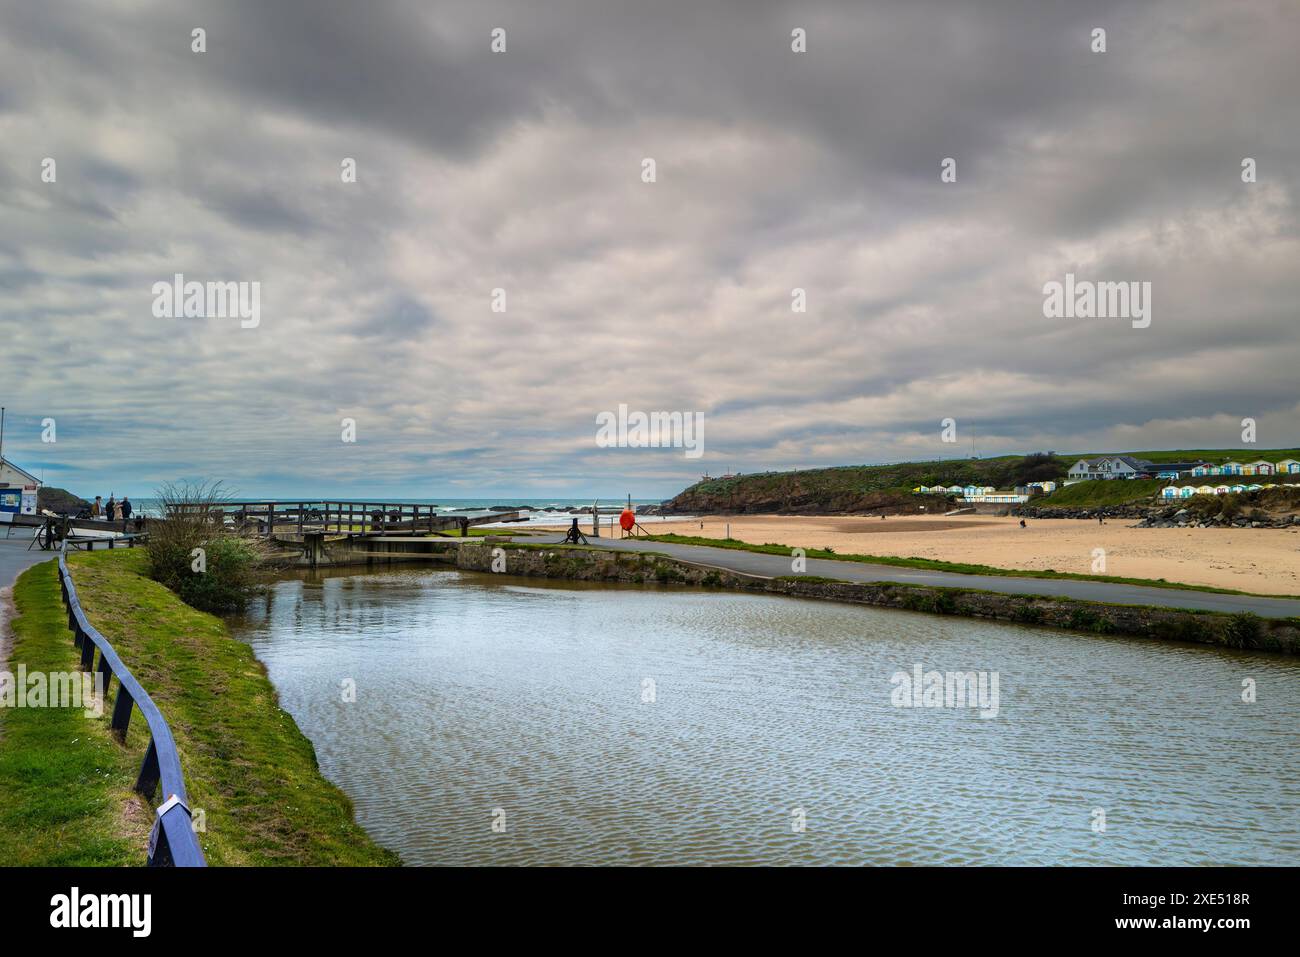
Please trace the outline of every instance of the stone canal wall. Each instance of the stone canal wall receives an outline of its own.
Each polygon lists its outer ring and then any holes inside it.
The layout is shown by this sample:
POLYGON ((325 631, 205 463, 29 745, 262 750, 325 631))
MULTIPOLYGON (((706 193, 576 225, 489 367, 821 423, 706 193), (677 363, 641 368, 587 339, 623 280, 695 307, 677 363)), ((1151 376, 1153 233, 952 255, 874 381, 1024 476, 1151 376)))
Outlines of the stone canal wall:
POLYGON ((453 559, 459 568, 521 576, 642 584, 683 585, 751 591, 865 604, 907 610, 990 619, 1103 634, 1117 634, 1291 654, 1300 653, 1300 620, 1263 619, 1249 614, 1234 615, 1136 606, 1114 605, 1047 596, 1007 595, 969 589, 883 583, 875 584, 852 583, 807 576, 794 576, 769 579, 681 561, 652 553, 606 551, 579 547, 529 545, 487 541, 458 543, 453 559))

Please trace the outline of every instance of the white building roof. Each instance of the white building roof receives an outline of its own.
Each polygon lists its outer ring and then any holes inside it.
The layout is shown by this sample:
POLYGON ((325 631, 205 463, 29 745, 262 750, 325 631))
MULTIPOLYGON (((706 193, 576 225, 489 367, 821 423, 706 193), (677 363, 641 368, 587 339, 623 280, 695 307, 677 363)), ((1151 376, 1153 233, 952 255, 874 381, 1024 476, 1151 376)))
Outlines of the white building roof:
POLYGON ((40 480, 35 476, 18 466, 10 460, 6 458, 0 460, 0 476, 6 469, 16 473, 25 479, 29 480, 29 484, 40 484, 40 480))

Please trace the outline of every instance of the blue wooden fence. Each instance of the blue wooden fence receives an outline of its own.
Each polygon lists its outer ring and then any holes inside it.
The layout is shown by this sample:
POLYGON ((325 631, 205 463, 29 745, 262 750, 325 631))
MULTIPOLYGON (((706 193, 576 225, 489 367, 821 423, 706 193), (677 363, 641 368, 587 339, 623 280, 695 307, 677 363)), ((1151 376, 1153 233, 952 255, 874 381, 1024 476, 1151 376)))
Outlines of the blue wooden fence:
POLYGON ((90 673, 96 669, 95 652, 99 651, 98 670, 103 676, 103 693, 106 699, 112 678, 116 676, 119 684, 112 711, 111 729, 124 741, 134 705, 144 717, 151 736, 134 789, 151 802, 161 781, 164 801, 157 810, 148 853, 148 865, 153 866, 205 867, 206 863, 197 835, 193 830, 180 761, 172 734, 162 714, 107 640, 88 620, 81 606, 66 561, 67 546, 85 543, 65 539, 57 562, 63 599, 68 611, 68 624, 81 651, 81 665, 90 673))

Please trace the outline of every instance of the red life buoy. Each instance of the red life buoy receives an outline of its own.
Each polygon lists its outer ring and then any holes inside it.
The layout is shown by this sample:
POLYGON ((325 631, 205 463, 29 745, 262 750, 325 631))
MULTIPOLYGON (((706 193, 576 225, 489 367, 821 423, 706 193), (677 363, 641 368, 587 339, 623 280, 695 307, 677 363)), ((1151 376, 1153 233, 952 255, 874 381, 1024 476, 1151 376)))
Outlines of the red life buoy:
POLYGON ((630 509, 624 509, 621 513, 619 519, 619 523, 622 529, 629 532, 633 527, 635 523, 635 517, 634 512, 630 509))

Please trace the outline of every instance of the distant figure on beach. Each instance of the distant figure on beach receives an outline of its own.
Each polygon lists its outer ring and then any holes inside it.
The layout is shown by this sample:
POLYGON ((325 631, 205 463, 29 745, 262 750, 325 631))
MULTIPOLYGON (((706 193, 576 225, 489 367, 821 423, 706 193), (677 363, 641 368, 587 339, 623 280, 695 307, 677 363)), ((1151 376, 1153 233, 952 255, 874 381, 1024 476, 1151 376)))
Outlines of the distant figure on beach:
POLYGON ((1104 517, 1100 515, 1098 517, 1099 524, 1104 525, 1104 517))
POLYGON ((886 515, 882 512, 880 516, 881 521, 886 519, 886 515))
POLYGON ((128 497, 125 494, 119 505, 121 513, 121 517, 125 520, 131 518, 133 509, 128 497))
POLYGON ((114 496, 111 492, 106 507, 107 517, 110 522, 116 520, 117 514, 117 503, 114 496))
POLYGON ((1024 519, 1021 519, 1019 523, 1020 527, 1023 528, 1027 527, 1024 519))
POLYGON ((91 517, 95 519, 102 517, 103 511, 102 496, 96 496, 91 507, 91 517))

